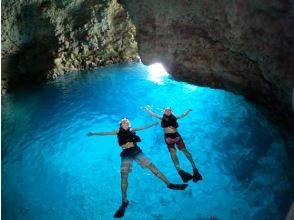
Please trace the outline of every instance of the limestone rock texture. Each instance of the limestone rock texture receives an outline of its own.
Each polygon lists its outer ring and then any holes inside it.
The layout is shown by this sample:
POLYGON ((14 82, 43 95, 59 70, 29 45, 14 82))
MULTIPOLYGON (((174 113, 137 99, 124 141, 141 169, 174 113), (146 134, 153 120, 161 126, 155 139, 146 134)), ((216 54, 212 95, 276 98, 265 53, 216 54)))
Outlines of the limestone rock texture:
POLYGON ((294 1, 280 0, 240 0, 230 1, 218 0, 214 1, 200 0, 158 0, 120 0, 120 2, 128 12, 136 28, 137 33, 136 37, 138 45, 140 57, 143 63, 148 64, 160 61, 170 73, 177 79, 215 88, 221 88, 241 94, 264 107, 278 120, 283 120, 293 129, 294 107, 293 100, 294 74, 294 1))
POLYGON ((57 0, 53 1, 45 0, 2 0, 1 5, 2 36, 1 39, 2 91, 7 89, 16 87, 22 84, 45 80, 48 78, 54 78, 68 71, 80 69, 85 69, 115 63, 132 61, 138 59, 138 51, 135 39, 136 30, 124 8, 114 0, 57 0))

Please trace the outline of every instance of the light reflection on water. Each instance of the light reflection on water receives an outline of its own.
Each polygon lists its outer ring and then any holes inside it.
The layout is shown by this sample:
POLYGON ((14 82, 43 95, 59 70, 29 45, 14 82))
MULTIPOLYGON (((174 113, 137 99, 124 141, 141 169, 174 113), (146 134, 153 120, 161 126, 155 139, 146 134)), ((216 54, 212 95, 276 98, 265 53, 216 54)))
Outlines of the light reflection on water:
MULTIPOLYGON (((91 137, 85 135, 90 131, 110 131, 118 128, 118 121, 123 117, 129 117, 135 128, 156 121, 142 111, 142 107, 148 105, 157 113, 161 114, 164 107, 171 106, 177 116, 188 109, 193 110, 189 115, 179 121, 180 125, 179 130, 204 177, 201 183, 189 183, 189 188, 183 192, 170 191, 147 171, 135 164, 130 176, 128 194, 130 202, 125 219, 207 219, 213 215, 221 219, 283 219, 293 196, 293 184, 287 179, 286 172, 288 163, 284 149, 284 143, 278 131, 273 128, 255 108, 242 97, 220 90, 214 90, 172 80, 169 76, 151 77, 146 66, 141 64, 117 65, 82 73, 73 73, 41 86, 29 89, 20 89, 2 98, 2 211, 3 219, 110 219, 120 202, 120 150, 115 136, 91 137)), ((180 182, 165 145, 161 128, 157 126, 137 133, 142 139, 140 146, 148 157, 174 182, 180 182)), ((191 172, 191 167, 183 155, 179 154, 182 167, 191 172)))

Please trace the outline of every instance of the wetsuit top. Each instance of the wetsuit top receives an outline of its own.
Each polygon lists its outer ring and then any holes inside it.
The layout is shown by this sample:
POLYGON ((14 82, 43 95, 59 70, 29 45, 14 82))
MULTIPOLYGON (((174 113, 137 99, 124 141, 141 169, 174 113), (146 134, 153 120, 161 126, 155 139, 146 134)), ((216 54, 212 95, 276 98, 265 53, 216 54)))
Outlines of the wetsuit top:
POLYGON ((125 149, 121 152, 120 156, 123 157, 134 157, 143 151, 138 147, 136 143, 141 141, 140 137, 136 135, 136 133, 132 130, 130 128, 127 130, 120 128, 118 134, 117 133, 118 141, 119 145, 121 146, 127 143, 128 142, 133 142, 135 146, 130 148, 125 149))
MULTIPOLYGON (((172 114, 169 116, 165 114, 164 114, 161 121, 161 127, 165 128, 168 127, 173 126, 171 127, 178 128, 177 118, 173 115, 172 114)), ((166 133, 164 134, 166 138, 167 137, 171 138, 175 138, 181 135, 177 132, 174 133, 166 133)))
POLYGON ((136 146, 136 142, 140 142, 141 141, 140 137, 136 135, 136 133, 132 130, 130 128, 126 130, 122 128, 120 128, 118 134, 117 133, 118 141, 119 145, 121 146, 127 143, 128 142, 133 142, 136 146))
POLYGON ((164 114, 161 121, 161 127, 165 128, 168 127, 173 126, 171 127, 177 128, 179 126, 177 122, 177 118, 173 115, 169 115, 169 116, 165 114, 164 114))

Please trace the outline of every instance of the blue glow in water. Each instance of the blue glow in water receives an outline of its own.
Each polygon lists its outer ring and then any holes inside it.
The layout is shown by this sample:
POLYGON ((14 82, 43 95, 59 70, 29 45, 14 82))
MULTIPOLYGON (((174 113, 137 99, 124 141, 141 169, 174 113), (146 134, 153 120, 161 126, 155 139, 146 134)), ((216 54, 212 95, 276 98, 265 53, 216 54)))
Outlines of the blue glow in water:
MULTIPOLYGON (((121 202, 120 183, 120 149, 115 136, 91 137, 85 135, 90 131, 111 131, 118 128, 118 121, 123 117, 128 117, 132 122, 133 127, 139 127, 156 121, 139 108, 150 105, 155 112, 162 115, 162 107, 172 106, 176 116, 189 109, 194 109, 189 115, 179 121, 180 125, 179 129, 189 150, 192 154, 204 178, 202 182, 196 184, 191 182, 185 191, 171 191, 147 170, 135 164, 129 178, 128 198, 130 202, 124 219, 209 219, 210 215, 221 219, 283 219, 289 206, 292 191, 291 184, 286 175, 287 163, 283 140, 278 133, 253 106, 242 97, 220 90, 199 87, 185 83, 175 81, 167 77, 154 80, 148 73, 148 68, 140 63, 130 65, 119 65, 99 69, 85 73, 74 73, 38 87, 18 90, 2 98, 2 219, 111 219, 121 202)), ((162 129, 158 126, 137 133, 142 139, 140 146, 153 163, 173 182, 181 182, 171 160, 163 139, 162 129)), ((191 173, 191 166, 182 154, 178 154, 182 167, 191 173)))

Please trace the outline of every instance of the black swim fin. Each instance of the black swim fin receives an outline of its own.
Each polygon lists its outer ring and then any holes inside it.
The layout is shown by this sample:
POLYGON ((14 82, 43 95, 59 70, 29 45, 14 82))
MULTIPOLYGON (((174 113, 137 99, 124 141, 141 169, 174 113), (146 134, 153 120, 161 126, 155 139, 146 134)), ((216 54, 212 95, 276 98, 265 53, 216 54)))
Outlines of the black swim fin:
POLYGON ((187 182, 193 178, 193 176, 192 175, 188 173, 183 170, 179 170, 178 172, 181 177, 183 181, 183 182, 187 182))
POLYGON ((127 201, 125 202, 122 203, 122 204, 116 212, 113 217, 116 218, 122 218, 124 216, 125 210, 127 207, 129 202, 127 201))
POLYGON ((193 182, 196 182, 203 179, 201 175, 198 170, 199 169, 193 169, 193 182))
POLYGON ((173 184, 171 183, 166 186, 169 188, 175 190, 185 190, 185 188, 189 185, 185 184, 173 184))

